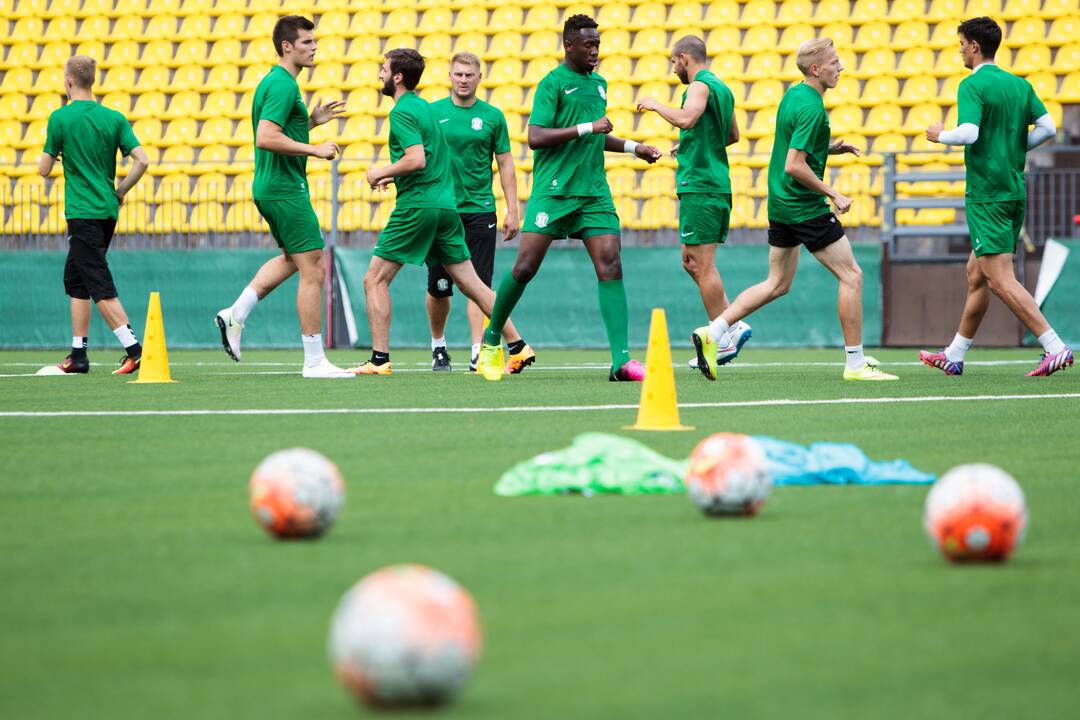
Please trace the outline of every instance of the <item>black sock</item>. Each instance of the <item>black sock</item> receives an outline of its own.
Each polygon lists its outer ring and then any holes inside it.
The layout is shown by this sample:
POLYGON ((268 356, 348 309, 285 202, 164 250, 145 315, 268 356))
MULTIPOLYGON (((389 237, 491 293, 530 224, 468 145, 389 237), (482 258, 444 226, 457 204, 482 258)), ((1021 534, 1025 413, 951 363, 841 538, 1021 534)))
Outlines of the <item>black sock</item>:
POLYGON ((71 358, 76 361, 85 360, 87 359, 87 349, 85 345, 82 347, 73 347, 70 354, 71 358))
POLYGON ((136 342, 135 344, 126 348, 125 349, 128 356, 135 359, 141 358, 142 347, 140 343, 136 342))
POLYGON ((522 351, 526 345, 525 339, 519 339, 518 341, 512 342, 507 343, 509 352, 512 354, 516 354, 522 351))
POLYGON ((390 362, 390 356, 389 352, 382 352, 373 350, 370 361, 374 365, 380 366, 390 362))

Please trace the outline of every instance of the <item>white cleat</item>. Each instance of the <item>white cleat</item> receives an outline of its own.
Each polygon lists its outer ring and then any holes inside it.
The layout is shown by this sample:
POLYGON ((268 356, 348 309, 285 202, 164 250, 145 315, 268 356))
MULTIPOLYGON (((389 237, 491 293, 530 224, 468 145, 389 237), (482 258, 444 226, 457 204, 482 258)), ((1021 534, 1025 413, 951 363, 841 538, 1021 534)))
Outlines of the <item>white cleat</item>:
POLYGON ((219 311, 215 317, 215 322, 220 331, 222 344, 224 349, 230 358, 237 362, 241 359, 240 339, 244 325, 235 321, 230 307, 219 311))
POLYGON ((313 366, 304 365, 302 372, 303 378, 328 379, 336 379, 355 378, 356 375, 331 363, 324 357, 320 364, 313 366))
MULTIPOLYGON (((730 327, 728 339, 721 346, 718 341, 717 366, 728 364, 736 358, 742 347, 752 337, 752 330, 749 324, 740 320, 730 327)), ((691 369, 697 369, 698 365, 696 356, 687 363, 691 369)))

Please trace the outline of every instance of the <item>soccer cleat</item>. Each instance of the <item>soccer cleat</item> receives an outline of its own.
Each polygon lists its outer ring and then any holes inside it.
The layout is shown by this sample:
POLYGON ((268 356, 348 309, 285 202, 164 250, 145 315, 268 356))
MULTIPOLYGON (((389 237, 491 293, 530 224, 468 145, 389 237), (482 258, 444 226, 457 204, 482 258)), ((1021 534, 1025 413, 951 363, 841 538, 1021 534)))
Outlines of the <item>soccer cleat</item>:
POLYGON ((1043 353, 1039 364, 1034 370, 1025 374, 1026 377, 1032 377, 1047 376, 1052 374, 1057 371, 1073 365, 1074 363, 1074 357, 1070 348, 1067 346, 1060 352, 1052 355, 1048 353, 1043 353))
POLYGON ((140 366, 141 357, 133 357, 126 355, 121 358, 120 365, 117 370, 114 370, 112 374, 117 375, 122 375, 131 374, 137 371, 140 366))
POLYGON ((432 351, 432 370, 436 372, 449 372, 452 370, 451 363, 451 359, 445 347, 438 347, 432 351))
POLYGON ((235 321, 230 307, 219 311, 215 317, 215 322, 219 329, 221 336, 221 341, 224 349, 230 358, 237 362, 241 359, 240 341, 243 324, 235 321))
POLYGON ((507 374, 519 374, 528 366, 534 363, 537 355, 527 343, 520 352, 510 354, 504 369, 507 374))
POLYGON ((896 376, 881 371, 878 367, 865 362, 859 369, 853 370, 845 368, 843 375, 843 379, 847 381, 894 381, 900 379, 896 376))
POLYGON ((737 321, 731 328, 729 332, 729 336, 734 339, 734 352, 730 352, 730 348, 721 348, 718 353, 717 360, 717 365, 724 365, 733 361, 739 353, 741 349, 752 336, 752 330, 749 324, 742 321, 737 321))
POLYGON ((717 344, 710 336, 709 328, 707 326, 696 329, 690 337, 696 351, 697 369, 709 380, 716 381, 716 368, 713 363, 716 362, 717 352, 717 344))
POLYGON ((353 373, 349 371, 336 366, 331 363, 324 357, 318 365, 312 366, 304 365, 302 371, 302 377, 312 379, 342 379, 355 377, 353 373))
POLYGON ((947 375, 954 376, 962 376, 964 363, 961 361, 956 362, 948 360, 944 351, 933 353, 926 351, 919 351, 919 359, 927 366, 939 369, 947 375))
POLYGON ((470 360, 469 369, 470 372, 476 372, 479 358, 479 354, 478 353, 471 356, 470 360))
POLYGON ((389 362, 377 365, 369 361, 360 366, 348 369, 347 372, 356 375, 380 375, 387 376, 392 374, 392 364, 389 362))
POLYGON ((501 380, 504 374, 504 368, 498 361, 499 345, 491 345, 484 343, 481 346, 477 361, 477 372, 483 376, 487 381, 497 381, 501 380))
POLYGON ((88 359, 84 356, 83 360, 76 361, 70 354, 60 363, 56 367, 67 374, 86 374, 89 370, 89 364, 88 359))
POLYGON ((645 367, 639 362, 635 360, 631 360, 626 363, 616 370, 612 370, 609 375, 609 381, 614 382, 630 381, 635 382, 642 382, 645 377, 645 367))

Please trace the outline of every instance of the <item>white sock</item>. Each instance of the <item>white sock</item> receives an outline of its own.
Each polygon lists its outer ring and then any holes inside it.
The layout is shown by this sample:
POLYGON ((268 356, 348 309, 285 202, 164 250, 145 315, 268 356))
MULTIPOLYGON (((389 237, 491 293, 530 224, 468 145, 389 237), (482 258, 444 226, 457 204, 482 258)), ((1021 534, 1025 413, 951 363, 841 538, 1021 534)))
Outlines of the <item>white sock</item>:
POLYGON ((1038 337, 1038 340, 1043 347, 1045 352, 1052 355, 1062 352, 1066 348, 1065 344, 1059 337, 1055 331, 1051 328, 1042 335, 1038 337))
POLYGON ((304 362, 305 366, 312 367, 319 365, 326 359, 324 352, 321 333, 307 335, 302 335, 305 359, 304 362))
POLYGON ((476 343, 471 346, 471 357, 477 357, 480 351, 481 347, 481 343, 476 343))
POLYGON ((83 350, 87 349, 87 337, 79 336, 72 336, 72 349, 78 349, 83 350))
POLYGON ((965 357, 966 351, 970 349, 973 343, 973 339, 966 338, 957 333, 951 343, 944 351, 947 360, 951 362, 963 362, 965 357))
POLYGON ((711 338, 717 343, 719 348, 724 348, 731 344, 729 337, 730 325, 723 319, 722 315, 718 317, 710 322, 709 326, 709 333, 711 338))
POLYGON ((113 330, 113 333, 121 343, 125 349, 137 344, 137 340, 130 326, 125 324, 119 326, 113 330))
POLYGON ((863 344, 855 346, 845 346, 846 360, 846 367, 850 370, 857 370, 865 364, 863 344))
POLYGON ((433 351, 439 348, 445 348, 446 344, 445 337, 441 337, 439 338, 432 338, 431 343, 431 348, 433 351))
POLYGON ((231 308, 233 319, 238 323, 243 324, 250 313, 259 301, 259 297, 252 288, 249 286, 244 289, 231 308))

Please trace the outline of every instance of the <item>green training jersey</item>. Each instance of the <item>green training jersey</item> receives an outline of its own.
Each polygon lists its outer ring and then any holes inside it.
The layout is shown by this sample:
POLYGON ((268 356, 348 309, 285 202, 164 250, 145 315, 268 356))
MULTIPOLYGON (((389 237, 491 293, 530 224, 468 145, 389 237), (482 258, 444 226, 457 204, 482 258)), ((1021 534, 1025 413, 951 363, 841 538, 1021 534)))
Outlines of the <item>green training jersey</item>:
POLYGON ((457 207, 449 149, 430 104, 411 91, 399 97, 389 116, 390 125, 388 146, 392 163, 400 160, 407 148, 416 145, 423 145, 426 161, 424 169, 395 179, 397 191, 396 208, 438 208, 455 210, 457 207))
POLYGON ((126 118, 120 113, 90 100, 74 100, 49 115, 44 152, 55 158, 61 156, 65 185, 65 214, 68 219, 114 219, 118 217, 118 202, 115 192, 116 153, 118 149, 126 157, 140 144, 126 118))
MULTIPOLYGON (((590 134, 555 146, 535 149, 532 196, 611 197, 606 177, 604 158, 605 134, 590 134)), ((605 80, 596 73, 583 74, 573 71, 564 64, 560 64, 540 81, 535 94, 529 124, 547 128, 568 128, 587 122, 591 123, 605 116, 607 108, 607 85, 605 80)))
POLYGON ((958 124, 973 124, 979 127, 979 136, 975 143, 965 146, 966 184, 966 202, 1002 202, 1027 199, 1023 173, 1026 160, 1028 127, 1047 112, 1028 81, 1007 72, 994 65, 983 65, 960 83, 958 93, 958 124))
MULTIPOLYGON (((253 96, 252 113, 253 131, 257 138, 259 121, 267 120, 279 126, 286 137, 300 143, 309 143, 309 116, 296 79, 283 67, 276 65, 260 81, 253 96)), ((255 147, 255 170, 253 184, 253 196, 262 199, 285 198, 308 195, 306 172, 307 156, 289 156, 255 147)))
MULTIPOLYGON (((734 110, 734 97, 730 89, 710 70, 701 70, 693 77, 693 82, 703 82, 708 89, 709 94, 706 108, 693 128, 680 130, 676 179, 677 193, 731 193, 729 165, 726 149, 730 135, 734 110)), ((683 92, 681 107, 685 106, 687 91, 683 92)))
POLYGON ((458 213, 487 213, 496 211, 495 199, 492 187, 492 159, 494 155, 510 152, 510 145, 505 117, 499 109, 479 99, 466 108, 455 104, 452 98, 448 97, 431 104, 431 110, 435 115, 447 144, 453 151, 450 155, 458 213))
POLYGON ((821 216, 829 211, 828 200, 825 196, 804 186, 785 172, 788 149, 805 150, 807 163, 818 179, 823 179, 828 156, 830 125, 821 94, 811 86, 801 82, 788 87, 778 108, 774 143, 768 169, 768 217, 770 221, 793 224, 821 216))

